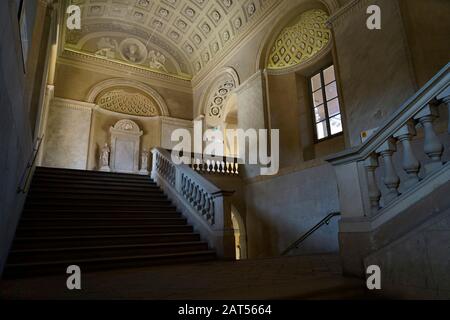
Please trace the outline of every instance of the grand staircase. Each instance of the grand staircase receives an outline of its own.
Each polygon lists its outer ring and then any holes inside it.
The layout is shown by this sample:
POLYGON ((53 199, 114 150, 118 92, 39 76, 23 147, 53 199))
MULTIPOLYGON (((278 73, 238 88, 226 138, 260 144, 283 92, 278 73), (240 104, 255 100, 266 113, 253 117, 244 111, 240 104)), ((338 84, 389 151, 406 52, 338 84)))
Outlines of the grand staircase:
POLYGON ((216 255, 193 229, 171 203, 160 188, 146 176, 37 167, 35 172, 3 277, 8 278, 24 277, 48 274, 65 274, 68 265, 78 265, 83 272, 109 269, 178 263, 187 263, 214 260, 216 255))

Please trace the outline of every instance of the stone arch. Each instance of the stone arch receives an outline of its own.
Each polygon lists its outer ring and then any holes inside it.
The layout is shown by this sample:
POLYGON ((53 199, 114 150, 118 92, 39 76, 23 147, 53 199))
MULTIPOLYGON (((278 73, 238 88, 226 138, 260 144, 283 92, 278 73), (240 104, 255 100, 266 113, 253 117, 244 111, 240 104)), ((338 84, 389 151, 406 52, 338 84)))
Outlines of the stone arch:
POLYGON ((227 100, 230 95, 240 84, 239 76, 234 68, 227 67, 215 77, 205 92, 201 100, 200 104, 202 112, 205 117, 205 124, 208 126, 218 126, 223 122, 224 110, 227 100))
POLYGON ((148 85, 135 80, 126 79, 120 78, 116 78, 103 81, 95 85, 89 92, 85 100, 90 103, 94 103, 99 94, 109 88, 118 87, 128 87, 140 90, 150 96, 155 101, 160 112, 160 116, 170 116, 169 110, 163 97, 154 89, 148 85))
MULTIPOLYGON (((268 33, 263 40, 258 52, 256 60, 255 72, 266 69, 271 49, 273 44, 280 33, 286 26, 291 21, 306 11, 314 9, 322 9, 331 16, 334 13, 339 9, 339 3, 335 0, 311 0, 300 5, 291 10, 287 10, 286 14, 278 17, 271 32, 268 33)), ((332 46, 332 40, 330 40, 326 46, 326 47, 310 59, 298 65, 281 70, 273 71, 275 70, 270 70, 270 74, 283 74, 298 71, 309 67, 315 64, 329 54, 330 54, 332 46)))

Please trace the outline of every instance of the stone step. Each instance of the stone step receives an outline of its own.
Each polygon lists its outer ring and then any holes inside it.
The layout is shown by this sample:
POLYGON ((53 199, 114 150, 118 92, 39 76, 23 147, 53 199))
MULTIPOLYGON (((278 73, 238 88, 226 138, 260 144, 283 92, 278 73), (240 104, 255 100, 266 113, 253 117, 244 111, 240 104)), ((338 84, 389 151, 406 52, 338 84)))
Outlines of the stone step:
POLYGON ((188 221, 184 218, 149 218, 145 217, 133 218, 94 218, 90 217, 74 218, 44 218, 41 217, 37 218, 23 218, 21 221, 21 227, 50 227, 54 226, 67 227, 100 226, 130 226, 137 225, 146 226, 169 225, 186 225, 188 221))
POLYGON ((151 244, 164 243, 200 241, 200 235, 196 233, 162 233, 160 234, 127 234, 115 235, 69 236, 52 236, 30 237, 16 237, 14 243, 13 249, 32 249, 45 248, 80 247, 86 247, 112 245, 151 244))
POLYGON ((120 210, 114 211, 101 209, 97 210, 91 209, 82 210, 68 209, 66 210, 57 208, 49 209, 32 209, 25 210, 22 216, 24 218, 33 218, 37 219, 42 218, 93 218, 121 218, 125 219, 130 218, 181 218, 181 214, 177 212, 175 208, 167 208, 155 210, 141 209, 130 211, 120 210))
POLYGON ((170 225, 146 226, 140 225, 118 226, 107 226, 103 225, 95 226, 72 227, 64 226, 30 227, 25 227, 20 225, 16 232, 16 236, 21 237, 29 237, 34 236, 34 237, 57 236, 81 236, 88 235, 92 236, 99 235, 107 235, 138 234, 155 234, 178 233, 184 233, 193 232, 192 226, 186 225, 170 225))
POLYGON ((146 255, 181 253, 207 251, 209 246, 204 242, 196 241, 194 242, 158 243, 154 244, 138 244, 116 245, 81 247, 48 248, 28 249, 15 249, 11 251, 8 264, 34 263, 40 263, 63 260, 76 260, 100 258, 113 258, 118 256, 122 257, 146 255))
POLYGON ((131 268, 170 264, 182 264, 209 261, 213 260, 216 256, 214 251, 209 250, 205 251, 150 255, 130 256, 124 257, 120 256, 111 258, 100 258, 73 260, 64 260, 44 262, 7 264, 3 276, 6 279, 25 277, 33 277, 41 275, 56 274, 66 274, 67 267, 71 265, 75 265, 79 266, 83 273, 104 270, 123 268, 131 268))

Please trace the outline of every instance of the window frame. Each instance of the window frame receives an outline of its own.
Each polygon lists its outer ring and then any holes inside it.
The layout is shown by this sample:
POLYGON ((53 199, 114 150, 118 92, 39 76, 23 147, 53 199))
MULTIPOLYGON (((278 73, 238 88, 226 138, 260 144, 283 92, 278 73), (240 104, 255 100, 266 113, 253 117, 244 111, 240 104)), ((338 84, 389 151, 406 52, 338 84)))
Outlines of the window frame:
MULTIPOLYGON (((308 78, 309 97, 310 101, 311 118, 313 126, 314 136, 314 142, 315 144, 338 137, 344 134, 344 128, 342 128, 342 131, 331 135, 331 131, 330 118, 334 118, 330 116, 328 110, 328 103, 325 88, 324 71, 334 65, 336 64, 331 63, 323 67, 322 67, 311 74, 308 78), (320 91, 324 100, 322 105, 324 106, 325 116, 325 120, 318 122, 317 121, 315 116, 314 93, 320 91), (328 134, 326 137, 319 139, 317 131, 317 124, 322 122, 325 121, 327 129, 328 134), (313 91, 312 84, 312 78, 317 75, 320 75, 321 88, 313 91)), ((343 127, 342 116, 341 97, 340 97, 337 79, 336 72, 334 72, 335 80, 329 83, 328 85, 334 82, 336 83, 337 96, 329 101, 331 101, 337 98, 339 103, 339 115, 341 115, 341 122, 343 127)))

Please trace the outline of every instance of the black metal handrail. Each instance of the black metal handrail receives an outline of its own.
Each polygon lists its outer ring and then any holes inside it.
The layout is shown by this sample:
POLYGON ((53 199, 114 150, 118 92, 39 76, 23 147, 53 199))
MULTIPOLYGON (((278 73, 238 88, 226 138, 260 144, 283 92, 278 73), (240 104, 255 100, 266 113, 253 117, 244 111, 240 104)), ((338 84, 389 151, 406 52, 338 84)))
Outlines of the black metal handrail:
POLYGON ((38 154, 44 137, 44 134, 43 136, 37 139, 31 155, 21 179, 19 186, 17 188, 17 193, 21 193, 25 194, 27 191, 27 186, 28 186, 32 171, 38 154))
POLYGON ((311 236, 313 234, 324 225, 326 224, 328 225, 331 219, 337 216, 339 216, 342 214, 339 212, 334 212, 329 214, 317 224, 312 228, 304 234, 296 241, 292 244, 284 251, 282 253, 283 256, 290 252, 290 251, 298 248, 298 246, 311 236))

